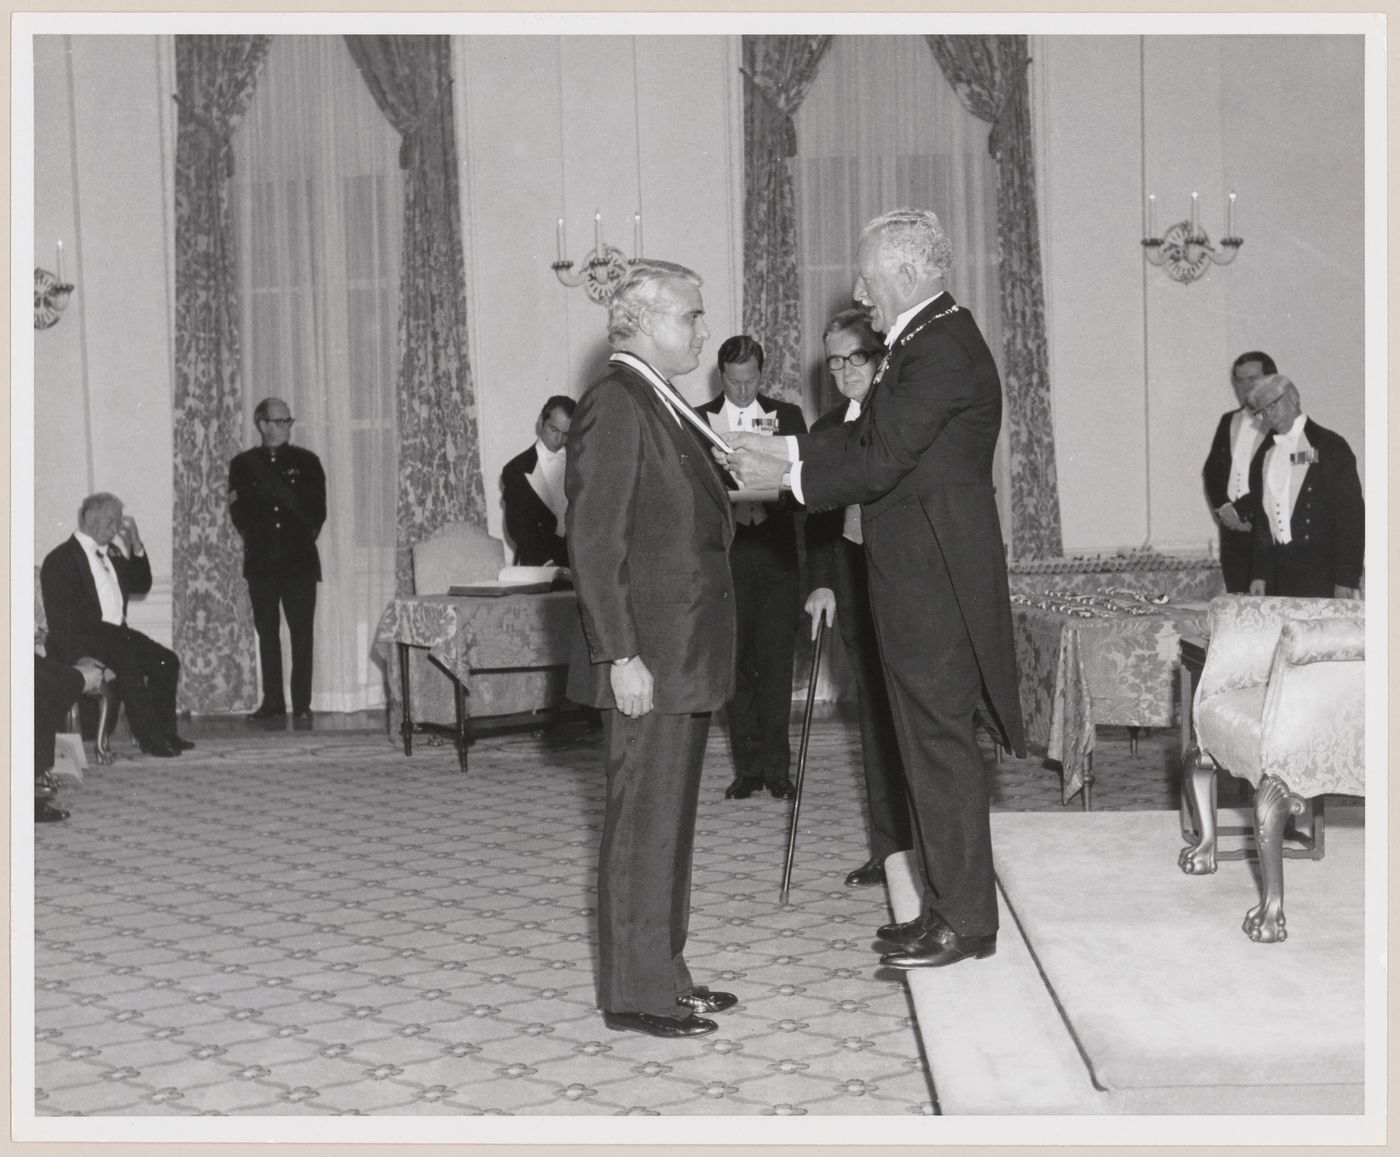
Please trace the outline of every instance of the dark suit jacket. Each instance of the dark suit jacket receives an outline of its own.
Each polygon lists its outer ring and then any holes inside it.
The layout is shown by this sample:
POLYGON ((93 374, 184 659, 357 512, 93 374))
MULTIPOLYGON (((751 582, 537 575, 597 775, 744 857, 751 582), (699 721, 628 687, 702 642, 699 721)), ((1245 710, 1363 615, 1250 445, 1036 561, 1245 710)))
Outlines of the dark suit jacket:
MULTIPOLYGON (((746 527, 742 533, 747 540, 761 539, 764 545, 782 566, 796 569, 798 561, 793 513, 799 507, 790 494, 783 494, 778 501, 762 504, 766 515, 764 522, 746 527)), ((796 405, 758 393, 755 400, 766 416, 777 416, 777 436, 805 433, 807 428, 801 409, 796 405)), ((695 408, 708 420, 713 415, 721 413, 725 401, 722 394, 695 408)))
MULTIPOLYGON (((1228 487, 1232 462, 1232 444, 1231 427, 1234 417, 1241 412, 1238 408, 1225 413, 1220 417, 1202 473, 1205 490, 1212 512, 1229 502, 1228 487)), ((1251 490, 1233 501, 1237 514, 1246 521, 1251 521, 1257 506, 1256 493, 1251 490)))
MULTIPOLYGON (((60 662, 70 664, 85 654, 89 643, 100 629, 102 622, 101 604, 86 554, 75 535, 48 553, 41 567, 40 581, 48 630, 45 644, 46 654, 60 662)), ((127 558, 113 548, 109 556, 122 593, 123 617, 131 594, 144 595, 151 590, 152 576, 149 559, 144 555, 127 558)))
MULTIPOLYGON (((844 508, 839 507, 824 511, 809 513, 805 519, 804 536, 810 589, 827 588, 836 593, 840 570, 836 556, 844 530, 844 508)), ((815 434, 841 426, 849 403, 844 397, 840 404, 818 418, 810 429, 815 434)))
POLYGON ((501 474, 505 528, 515 547, 514 563, 525 566, 568 565, 567 539, 557 533, 557 518, 530 483, 528 477, 536 468, 538 461, 537 447, 532 445, 507 463, 501 474))
POLYGON ((273 578, 279 576, 308 576, 321 580, 321 567, 316 541, 326 517, 325 475, 318 457, 311 451, 288 444, 277 448, 274 472, 295 496, 305 518, 296 516, 269 486, 263 484, 255 467, 256 456, 267 454, 261 446, 238 454, 229 464, 230 515, 244 542, 243 574, 245 578, 273 578))
MULTIPOLYGON (((1306 574, 1306 588, 1330 595, 1332 586, 1359 587, 1364 561, 1364 501, 1354 453, 1342 436, 1306 419, 1303 433, 1320 460, 1306 467, 1290 525, 1293 558, 1291 568, 1295 574, 1306 574)), ((1253 578, 1272 580, 1277 548, 1273 540, 1270 521, 1264 510, 1264 463, 1276 436, 1268 434, 1250 464, 1250 489, 1261 509, 1253 523, 1254 545, 1253 578)), ((1294 592, 1269 589, 1269 594, 1294 592)))
POLYGON ((627 366, 610 362, 607 371, 591 384, 577 405, 568 437, 566 475, 568 537, 583 628, 583 648, 576 648, 569 671, 568 696, 574 701, 600 707, 615 707, 610 682, 610 661, 638 653, 654 677, 654 710, 667 714, 712 711, 722 706, 733 692, 735 623, 733 589, 727 555, 734 528, 731 506, 717 467, 698 435, 679 425, 644 376, 627 366))
POLYGON ((945 292, 913 317, 883 361, 857 421, 799 437, 804 500, 816 511, 861 502, 863 532, 877 606, 894 620, 924 615, 929 595, 925 577, 893 562, 890 555, 909 553, 879 533, 879 520, 891 508, 915 501, 923 511, 928 543, 946 563, 960 613, 970 636, 991 709, 1008 749, 1022 754, 1024 747, 1005 555, 992 481, 992 462, 1001 419, 1000 380, 993 358, 972 316, 945 292))

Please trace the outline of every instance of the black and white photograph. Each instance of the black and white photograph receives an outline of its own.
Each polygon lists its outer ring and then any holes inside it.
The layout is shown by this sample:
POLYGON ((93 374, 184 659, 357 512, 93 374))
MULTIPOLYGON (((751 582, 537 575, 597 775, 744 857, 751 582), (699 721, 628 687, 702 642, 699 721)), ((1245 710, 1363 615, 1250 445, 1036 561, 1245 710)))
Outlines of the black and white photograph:
POLYGON ((1387 1133, 1386 23, 1384 14, 539 12, 11 13, 10 1140, 20 1152, 49 1143, 649 1146, 1380 1144, 1387 1133))

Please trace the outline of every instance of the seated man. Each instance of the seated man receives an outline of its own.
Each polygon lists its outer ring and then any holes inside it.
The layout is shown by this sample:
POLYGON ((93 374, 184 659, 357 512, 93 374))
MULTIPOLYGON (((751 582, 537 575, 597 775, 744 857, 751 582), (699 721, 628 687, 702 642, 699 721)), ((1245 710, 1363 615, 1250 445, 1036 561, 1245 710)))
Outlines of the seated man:
POLYGON ((35 822, 58 822, 68 818, 69 812, 54 803, 58 783, 52 774, 55 761, 56 734, 73 702, 84 692, 96 690, 102 683, 103 669, 90 660, 83 660, 71 666, 36 653, 34 693, 35 705, 35 822))
POLYGON ((151 569, 134 518, 124 514, 122 501, 110 493, 97 493, 85 498, 79 510, 79 530, 45 557, 40 576, 48 632, 46 646, 50 658, 66 665, 89 655, 114 671, 117 692, 126 708, 132 731, 143 753, 170 758, 195 745, 177 734, 175 710, 180 665, 175 653, 125 624, 129 594, 145 594, 152 586, 151 569))
POLYGON ((556 394, 547 400, 536 423, 537 441, 506 464, 501 474, 505 528, 515 547, 514 564, 526 566, 569 565, 564 525, 567 502, 564 492, 566 453, 565 445, 575 407, 574 399, 556 394))

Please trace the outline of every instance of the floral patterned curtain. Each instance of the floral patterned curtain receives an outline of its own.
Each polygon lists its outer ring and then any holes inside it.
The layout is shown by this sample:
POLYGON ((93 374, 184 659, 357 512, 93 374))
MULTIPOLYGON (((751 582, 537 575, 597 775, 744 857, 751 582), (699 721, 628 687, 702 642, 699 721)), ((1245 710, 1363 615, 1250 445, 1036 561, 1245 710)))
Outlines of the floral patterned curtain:
POLYGON ((467 354, 465 281, 454 130, 449 38, 443 36, 345 36, 349 48, 376 101, 402 138, 398 163, 405 171, 405 217, 402 249, 399 336, 401 363, 398 390, 398 473, 396 588, 401 595, 413 593, 412 546, 449 521, 469 521, 485 527, 487 516, 481 474, 475 402, 467 354))
POLYGON ((992 124, 987 147, 998 163, 998 242, 1011 490, 1011 554, 1017 559, 1059 557, 1063 550, 1051 408, 1034 162, 1029 115, 1027 36, 930 35, 925 37, 946 78, 970 112, 992 124))
POLYGON ((796 132, 792 117, 806 95, 831 36, 742 36, 745 148, 743 328, 764 346, 766 393, 802 405, 804 368, 800 348, 800 314, 795 201, 789 161, 797 152, 796 132))
POLYGON ((197 712, 229 711, 250 706, 256 698, 255 650, 250 607, 241 573, 241 545, 227 512, 228 460, 242 448, 243 423, 234 247, 227 186, 234 164, 230 138, 245 109, 271 40, 265 36, 179 36, 175 38, 178 115, 175 172, 175 346, 173 559, 173 644, 181 659, 180 707, 197 712))

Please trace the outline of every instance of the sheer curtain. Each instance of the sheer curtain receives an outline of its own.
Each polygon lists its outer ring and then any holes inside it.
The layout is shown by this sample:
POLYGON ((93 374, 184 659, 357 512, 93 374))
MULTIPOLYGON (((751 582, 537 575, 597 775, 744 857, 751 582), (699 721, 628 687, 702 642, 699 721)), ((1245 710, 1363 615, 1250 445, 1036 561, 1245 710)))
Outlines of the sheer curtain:
MULTIPOLYGON (((802 320, 802 344, 806 366, 804 400, 810 418, 832 407, 840 399, 821 365, 821 333, 830 316, 851 304, 856 242, 863 223, 886 210, 902 206, 933 209, 954 243, 954 264, 948 288, 974 315, 1000 367, 1002 360, 999 287, 997 273, 997 169, 987 149, 987 125, 968 112, 944 76, 922 36, 834 36, 807 97, 795 115, 799 150, 794 162, 802 320)), ((1003 423, 995 470, 1003 527, 1008 525, 1003 423)))
POLYGON ((275 37, 238 140, 234 200, 243 323, 243 372, 246 426, 253 440, 252 407, 269 394, 285 399, 297 420, 293 441, 319 454, 327 474, 328 518, 318 541, 323 573, 316 612, 313 709, 347 712, 379 706, 385 702, 384 674, 371 656, 374 629, 394 589, 395 546, 397 310, 403 204, 398 135, 385 119, 339 36, 275 37))

